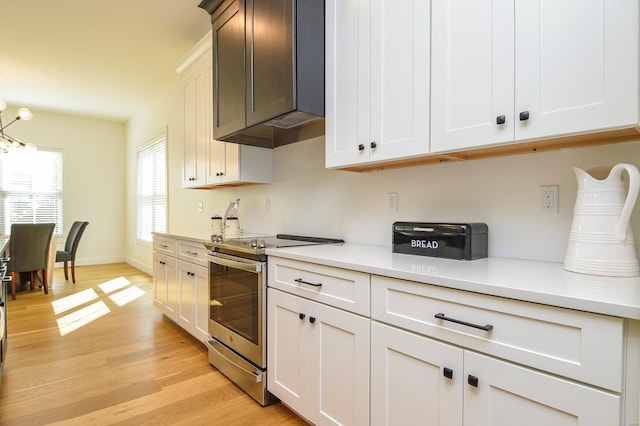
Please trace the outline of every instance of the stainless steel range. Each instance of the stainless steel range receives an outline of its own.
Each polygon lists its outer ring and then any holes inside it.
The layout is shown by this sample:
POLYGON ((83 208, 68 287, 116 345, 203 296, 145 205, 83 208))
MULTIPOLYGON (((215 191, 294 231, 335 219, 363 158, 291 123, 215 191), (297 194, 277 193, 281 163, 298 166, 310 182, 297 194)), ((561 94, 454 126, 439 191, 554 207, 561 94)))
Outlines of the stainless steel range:
POLYGON ((266 304, 267 262, 266 249, 271 248, 336 243, 343 243, 343 240, 279 234, 275 236, 239 238, 220 240, 204 244, 211 250, 207 256, 209 263, 209 289, 210 309, 208 329, 211 338, 208 342, 209 354, 209 362, 244 390, 262 405, 267 405, 278 400, 267 391, 266 328, 266 304))

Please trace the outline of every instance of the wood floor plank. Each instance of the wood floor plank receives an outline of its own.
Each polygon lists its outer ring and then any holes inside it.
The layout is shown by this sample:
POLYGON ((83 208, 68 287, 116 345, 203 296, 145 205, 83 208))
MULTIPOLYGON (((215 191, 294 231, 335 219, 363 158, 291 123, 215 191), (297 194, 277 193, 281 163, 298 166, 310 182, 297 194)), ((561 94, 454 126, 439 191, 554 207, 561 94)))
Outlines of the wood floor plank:
POLYGON ((183 424, 191 426, 203 424, 248 425, 302 425, 307 424, 282 404, 262 407, 208 363, 206 347, 154 308, 152 301, 152 278, 125 263, 115 264, 77 267, 75 285, 65 280, 62 269, 56 269, 48 296, 38 290, 18 292, 16 300, 8 301, 8 347, 7 358, 0 380, 0 424, 5 425, 98 425, 183 424), (144 293, 121 307, 112 296, 121 290, 105 291, 101 285, 114 280, 125 283, 124 289, 136 287, 144 293), (64 320, 80 327, 65 334, 58 325, 64 320))

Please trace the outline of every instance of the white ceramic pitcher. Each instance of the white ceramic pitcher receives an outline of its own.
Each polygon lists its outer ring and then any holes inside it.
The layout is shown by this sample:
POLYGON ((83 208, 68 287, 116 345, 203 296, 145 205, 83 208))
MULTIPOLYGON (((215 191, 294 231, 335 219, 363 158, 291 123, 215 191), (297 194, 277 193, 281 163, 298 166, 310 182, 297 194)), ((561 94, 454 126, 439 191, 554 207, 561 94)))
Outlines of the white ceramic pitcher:
POLYGON ((611 168, 601 168, 585 171, 578 168, 574 168, 578 183, 578 189, 572 226, 569 237, 568 247, 564 263, 564 270, 593 275, 628 277, 640 275, 640 270, 634 244, 634 240, 629 220, 640 190, 640 173, 635 165, 628 164, 618 164, 611 168), (627 172, 629 179, 629 189, 625 192, 625 185, 621 175, 623 171, 627 172))

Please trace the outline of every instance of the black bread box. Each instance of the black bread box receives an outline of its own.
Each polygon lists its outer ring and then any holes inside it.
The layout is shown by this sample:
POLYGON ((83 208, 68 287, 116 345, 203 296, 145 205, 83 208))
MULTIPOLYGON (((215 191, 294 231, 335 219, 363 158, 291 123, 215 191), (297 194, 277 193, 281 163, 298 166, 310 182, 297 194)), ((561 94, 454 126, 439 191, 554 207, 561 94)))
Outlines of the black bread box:
POLYGON ((461 260, 470 260, 482 258, 486 258, 488 254, 488 226, 484 223, 469 223, 465 224, 451 223, 394 222, 393 227, 393 253, 398 253, 437 257, 461 260))

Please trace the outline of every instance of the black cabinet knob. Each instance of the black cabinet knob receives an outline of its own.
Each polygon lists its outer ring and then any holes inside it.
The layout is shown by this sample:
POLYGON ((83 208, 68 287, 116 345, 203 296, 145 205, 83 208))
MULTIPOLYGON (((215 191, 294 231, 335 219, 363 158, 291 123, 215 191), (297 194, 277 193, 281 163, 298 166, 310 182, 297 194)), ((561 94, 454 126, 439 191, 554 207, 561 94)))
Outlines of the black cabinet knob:
POLYGON ((503 115, 501 115, 496 118, 496 124, 499 125, 504 124, 506 121, 506 117, 503 115))
POLYGON ((445 367, 443 370, 443 374, 446 378, 451 379, 453 378, 453 370, 449 368, 445 367))
POLYGON ((519 117, 520 121, 525 121, 529 119, 529 111, 522 111, 524 112, 520 112, 519 117))
POLYGON ((474 387, 478 387, 478 383, 479 381, 478 377, 472 375, 468 375, 468 384, 474 387))
POLYGON ((375 142, 371 142, 370 145, 371 148, 374 149, 377 147, 377 143, 375 142))
POLYGON ((365 148, 364 144, 359 144, 358 146, 358 150, 361 151, 363 151, 365 148))
POLYGON ((300 320, 304 320, 305 316, 305 314, 303 313, 299 313, 299 318, 300 320))
POLYGON ((312 316, 309 318, 309 322, 313 324, 314 322, 315 324, 316 318, 312 316))

